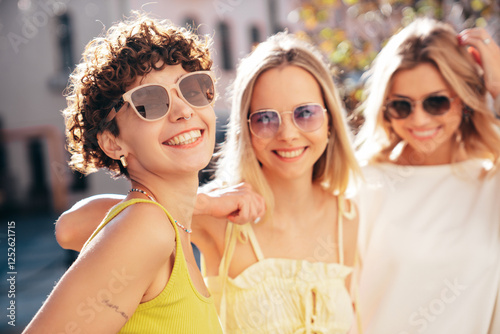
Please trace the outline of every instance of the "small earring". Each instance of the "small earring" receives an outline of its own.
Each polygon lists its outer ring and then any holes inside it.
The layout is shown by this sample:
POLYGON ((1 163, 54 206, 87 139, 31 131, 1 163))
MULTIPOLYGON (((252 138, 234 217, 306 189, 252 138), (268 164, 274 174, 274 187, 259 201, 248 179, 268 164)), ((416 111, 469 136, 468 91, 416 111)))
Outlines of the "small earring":
POLYGON ((123 167, 126 168, 128 167, 128 163, 125 156, 123 155, 120 156, 120 161, 123 167))
POLYGON ((468 106, 466 104, 463 108, 463 110, 462 117, 465 122, 469 122, 474 112, 474 110, 468 106))

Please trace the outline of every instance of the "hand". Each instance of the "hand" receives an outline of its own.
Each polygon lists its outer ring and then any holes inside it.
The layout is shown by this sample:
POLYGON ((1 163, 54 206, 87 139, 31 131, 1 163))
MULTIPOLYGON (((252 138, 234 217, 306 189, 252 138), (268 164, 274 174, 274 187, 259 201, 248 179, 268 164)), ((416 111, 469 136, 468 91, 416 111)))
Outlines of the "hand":
POLYGON ((467 29, 461 32, 458 36, 459 42, 463 45, 468 45, 472 47, 470 51, 478 63, 484 70, 484 79, 486 88, 495 99, 500 93, 500 48, 486 30, 482 28, 474 28, 470 29, 467 29))
POLYGON ((263 197, 252 190, 251 186, 246 183, 241 183, 237 185, 225 188, 216 189, 207 193, 202 193, 198 194, 195 206, 194 215, 209 215, 218 218, 223 218, 237 224, 244 224, 248 222, 258 222, 263 216, 265 212, 265 203, 263 197))

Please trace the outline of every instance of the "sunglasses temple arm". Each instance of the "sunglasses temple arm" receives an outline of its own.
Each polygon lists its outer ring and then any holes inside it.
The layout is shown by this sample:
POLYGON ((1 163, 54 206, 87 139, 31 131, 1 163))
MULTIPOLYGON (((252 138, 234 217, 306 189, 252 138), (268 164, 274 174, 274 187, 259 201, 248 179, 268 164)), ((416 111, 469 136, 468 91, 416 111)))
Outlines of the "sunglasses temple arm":
POLYGON ((126 102, 122 99, 124 98, 120 98, 120 100, 119 100, 113 105, 111 110, 106 118, 106 122, 108 122, 112 121, 118 112, 123 106, 126 102))

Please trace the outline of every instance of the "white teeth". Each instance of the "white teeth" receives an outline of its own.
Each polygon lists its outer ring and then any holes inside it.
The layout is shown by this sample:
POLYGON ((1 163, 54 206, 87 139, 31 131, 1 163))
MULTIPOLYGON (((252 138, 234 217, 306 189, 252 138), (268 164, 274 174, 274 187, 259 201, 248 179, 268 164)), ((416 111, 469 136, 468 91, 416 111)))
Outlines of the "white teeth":
POLYGON ((433 129, 429 130, 423 131, 412 130, 412 132, 415 136, 420 137, 427 137, 431 136, 437 132, 437 129, 433 129))
POLYGON ((201 137, 201 130, 193 130, 187 133, 184 133, 173 138, 167 141, 167 144, 172 146, 177 145, 186 145, 194 142, 199 138, 201 137))
POLYGON ((293 158, 299 156, 305 149, 306 148, 303 148, 292 151, 282 151, 276 150, 276 152, 280 157, 287 158, 293 158))

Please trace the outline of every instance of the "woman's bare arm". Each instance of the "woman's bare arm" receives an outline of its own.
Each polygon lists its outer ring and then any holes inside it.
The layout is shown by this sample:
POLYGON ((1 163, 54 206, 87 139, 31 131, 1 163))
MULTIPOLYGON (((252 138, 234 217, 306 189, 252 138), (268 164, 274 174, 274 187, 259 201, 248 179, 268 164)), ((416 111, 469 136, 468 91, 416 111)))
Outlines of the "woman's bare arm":
POLYGON ((191 240, 201 251, 207 259, 211 257, 211 252, 218 252, 217 243, 223 242, 227 221, 239 224, 244 224, 250 222, 258 222, 264 215, 266 209, 265 202, 262 196, 256 193, 249 184, 243 183, 234 186, 216 189, 202 189, 198 195, 196 200, 192 223, 193 234, 191 240))
POLYGON ((109 223, 91 242, 60 280, 46 301, 25 330, 23 334, 62 333, 117 333, 132 315, 139 304, 144 301, 146 295, 153 299, 160 293, 162 288, 152 290, 152 281, 161 280, 159 286, 164 287, 170 274, 173 263, 171 256, 175 246, 175 231, 162 210, 156 207, 139 205, 126 209, 109 223), (170 269, 165 278, 165 266, 170 269), (146 223, 148 228, 144 228, 146 223))
MULTIPOLYGON (((195 207, 192 228, 194 232, 192 238, 193 243, 202 248, 204 243, 209 241, 214 229, 221 229, 210 221, 219 220, 225 224, 226 220, 239 224, 256 221, 264 215, 265 205, 263 198, 252 190, 250 185, 242 183, 235 186, 198 193, 195 207)), ((79 251, 110 209, 124 198, 123 195, 106 194, 93 196, 82 200, 77 203, 70 209, 62 214, 56 222, 56 239, 62 248, 79 251)))
POLYGON ((78 202, 71 208, 63 213, 56 222, 55 231, 57 241, 62 248, 80 251, 84 244, 111 208, 123 199, 124 195, 105 194, 107 195, 98 195, 86 198, 78 202))

